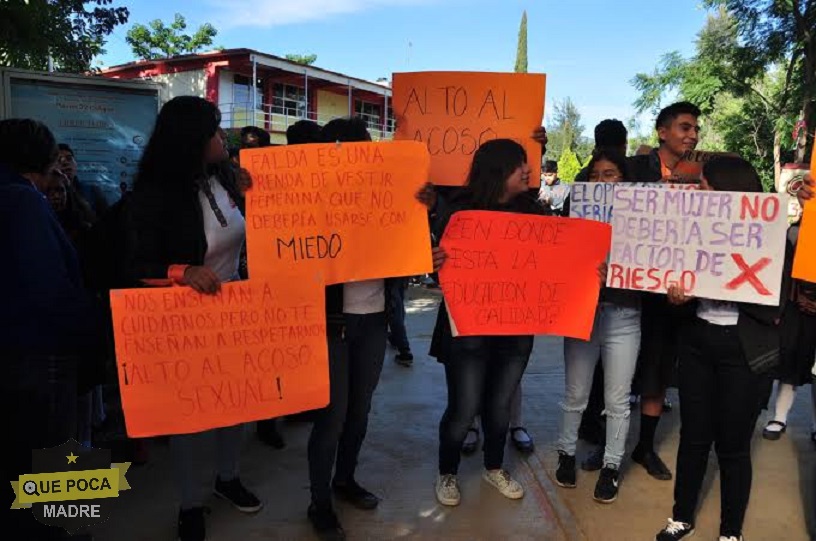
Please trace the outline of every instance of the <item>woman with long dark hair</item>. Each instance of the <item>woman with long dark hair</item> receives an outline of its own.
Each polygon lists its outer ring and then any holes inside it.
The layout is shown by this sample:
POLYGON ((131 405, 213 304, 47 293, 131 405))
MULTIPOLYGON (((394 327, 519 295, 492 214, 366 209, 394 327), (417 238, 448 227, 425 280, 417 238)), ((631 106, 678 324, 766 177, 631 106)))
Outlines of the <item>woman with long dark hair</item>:
MULTIPOLYGON (((712 444, 716 452, 720 471, 721 493, 720 541, 741 541, 743 524, 751 490, 752 472, 751 441, 757 419, 771 383, 768 373, 780 360, 780 331, 778 323, 785 300, 785 294, 780 295, 780 306, 769 306, 691 298, 677 285, 668 290, 669 303, 687 306, 689 314, 680 331, 679 366, 679 394, 681 406, 681 427, 674 494, 673 514, 667 525, 656 537, 656 541, 676 541, 693 534, 697 507, 712 444)), ((702 171, 701 190, 763 192, 761 182, 754 168, 745 160, 735 157, 720 157, 707 162, 702 171)), ((790 291, 790 262, 787 256, 781 291, 790 291)))
MULTIPOLYGON (((436 484, 436 497, 441 504, 451 506, 460 504, 460 493, 457 475, 463 442, 475 416, 480 413, 484 434, 484 479, 508 498, 518 499, 524 496, 523 487, 502 468, 511 407, 511 399, 519 384, 526 368, 533 345, 533 336, 489 336, 453 337, 445 304, 440 305, 430 353, 444 364, 448 391, 448 405, 440 423, 439 474, 436 484)), ((529 193, 530 170, 524 148, 513 140, 499 139, 484 143, 475 153, 466 186, 449 202, 450 210, 434 224, 436 238, 441 237, 453 213, 463 210, 489 210, 543 215, 543 210, 529 193)))
MULTIPOLYGON (((611 503, 617 498, 620 467, 624 454, 630 416, 629 394, 637 362, 641 336, 641 320, 640 297, 637 292, 603 287, 601 291, 590 340, 564 338, 565 375, 566 385, 561 431, 557 446, 559 457, 556 482, 559 486, 571 488, 576 486, 576 466, 575 454, 582 415, 588 404, 595 369, 600 357, 603 364, 604 410, 606 414, 606 441, 600 475, 596 484, 594 499, 602 503, 611 503)), ((602 149, 595 152, 587 168, 589 182, 625 182, 627 175, 626 157, 617 150, 602 149)))
MULTIPOLYGON (((224 166, 229 157, 219 131, 221 116, 216 106, 200 97, 184 96, 175 98, 163 106, 139 166, 131 202, 133 243, 134 249, 132 268, 135 280, 168 279, 180 285, 186 285, 203 294, 217 294, 222 283, 239 279, 239 259, 245 239, 245 224, 242 212, 243 199, 231 167, 224 166)), ((262 506, 258 498, 246 489, 238 478, 238 461, 242 438, 243 424, 200 433, 171 436, 170 440, 181 485, 181 504, 178 523, 179 538, 183 541, 199 541, 205 538, 204 510, 205 486, 212 471, 195 464, 201 449, 215 440, 217 448, 217 476, 213 492, 243 512, 257 512, 262 506)))

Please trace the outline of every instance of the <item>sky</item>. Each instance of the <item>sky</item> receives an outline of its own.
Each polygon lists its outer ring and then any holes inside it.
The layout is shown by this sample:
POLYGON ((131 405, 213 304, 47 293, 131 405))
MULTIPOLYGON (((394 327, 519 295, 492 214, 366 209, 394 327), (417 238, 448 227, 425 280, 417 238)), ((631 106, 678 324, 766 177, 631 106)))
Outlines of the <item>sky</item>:
MULTIPOLYGON (((106 67, 134 60, 125 38, 129 26, 157 19, 172 21, 175 12, 185 15, 190 33, 207 21, 219 29, 213 45, 226 48, 249 48, 280 56, 290 53, 316 54, 319 67, 372 81, 395 72, 441 70, 464 71, 512 71, 515 63, 518 30, 523 10, 528 12, 528 72, 548 74, 545 113, 549 118, 554 102, 570 97, 581 113, 586 135, 591 136, 594 125, 605 117, 625 120, 636 115, 632 104, 638 95, 630 82, 635 73, 652 71, 663 54, 676 50, 688 56, 693 53, 695 39, 707 16, 696 0, 480 0, 173 0, 132 0, 127 3, 131 18, 126 26, 117 28, 106 45, 107 54, 99 59, 106 67)), ((647 114, 640 117, 643 132, 649 132, 652 117, 647 114)))

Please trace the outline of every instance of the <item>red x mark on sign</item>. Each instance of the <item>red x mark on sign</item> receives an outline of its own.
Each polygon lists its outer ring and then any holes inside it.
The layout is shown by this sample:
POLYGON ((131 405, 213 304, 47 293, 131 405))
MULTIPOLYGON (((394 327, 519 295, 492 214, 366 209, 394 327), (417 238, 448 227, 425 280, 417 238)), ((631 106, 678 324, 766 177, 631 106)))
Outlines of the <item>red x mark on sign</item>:
POLYGON ((757 274, 771 263, 771 259, 766 257, 762 258, 753 265, 749 266, 741 254, 731 254, 732 258, 741 271, 740 275, 735 278, 726 284, 725 288, 733 291, 746 282, 750 283, 757 291, 760 295, 769 296, 772 294, 757 276, 757 274))

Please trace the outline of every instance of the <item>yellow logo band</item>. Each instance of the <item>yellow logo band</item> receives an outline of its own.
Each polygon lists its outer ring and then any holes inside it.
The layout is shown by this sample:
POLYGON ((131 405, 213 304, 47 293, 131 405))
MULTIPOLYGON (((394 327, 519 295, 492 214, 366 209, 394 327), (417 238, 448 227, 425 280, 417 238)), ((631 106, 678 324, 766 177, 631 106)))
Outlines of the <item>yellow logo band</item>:
POLYGON ((27 474, 21 475, 17 481, 11 482, 16 498, 12 504, 11 509, 28 508, 34 503, 70 501, 119 497, 119 490, 129 490, 130 486, 125 477, 127 471, 131 463, 113 463, 109 469, 86 470, 27 474))

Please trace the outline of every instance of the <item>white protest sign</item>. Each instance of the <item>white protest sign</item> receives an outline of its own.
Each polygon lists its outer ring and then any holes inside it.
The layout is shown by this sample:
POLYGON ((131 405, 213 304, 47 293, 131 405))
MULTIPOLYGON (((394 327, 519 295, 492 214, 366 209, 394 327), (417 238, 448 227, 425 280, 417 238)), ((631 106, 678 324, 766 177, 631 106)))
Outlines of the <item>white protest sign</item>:
POLYGON ((607 287, 665 293, 671 285, 681 285, 688 295, 703 298, 770 305, 779 303, 787 226, 787 198, 779 194, 771 194, 668 189, 636 186, 621 183, 616 185, 613 194, 614 213, 612 217, 613 237, 607 287))
POLYGON ((571 186, 570 201, 570 217, 610 223, 612 218, 612 207, 614 186, 621 184, 628 187, 645 187, 669 189, 690 190, 699 189, 699 184, 641 183, 629 182, 576 182, 571 186))

